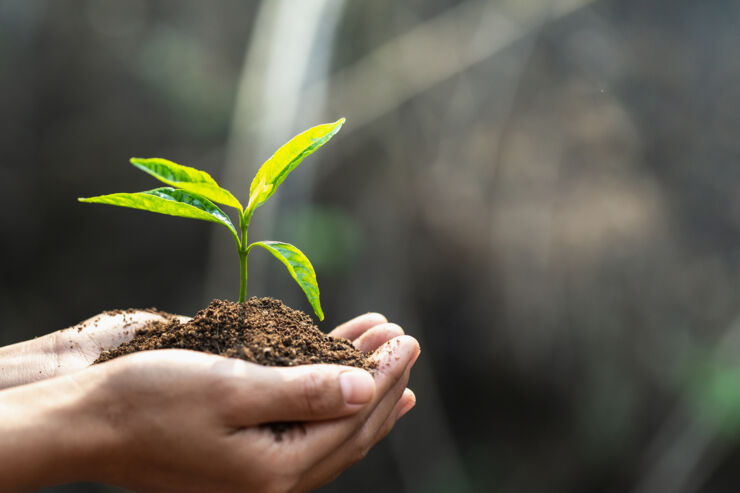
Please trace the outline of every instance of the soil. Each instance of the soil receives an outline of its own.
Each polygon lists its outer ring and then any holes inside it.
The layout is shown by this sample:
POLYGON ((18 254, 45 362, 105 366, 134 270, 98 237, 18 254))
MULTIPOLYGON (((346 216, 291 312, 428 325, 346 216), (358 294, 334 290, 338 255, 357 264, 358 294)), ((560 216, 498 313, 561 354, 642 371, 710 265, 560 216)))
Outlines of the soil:
MULTIPOLYGON (((152 309, 147 310, 163 316, 163 321, 154 321, 137 331, 133 339, 101 354, 94 364, 139 351, 174 348, 196 350, 241 359, 268 366, 293 366, 307 364, 326 363, 352 366, 368 370, 374 369, 375 365, 368 354, 357 350, 349 340, 326 335, 313 324, 311 317, 303 312, 289 308, 277 299, 252 297, 243 304, 214 299, 208 307, 198 312, 190 321, 183 323, 171 315, 152 309)), ((283 433, 302 424, 291 422, 275 422, 262 425, 272 431, 276 441, 281 441, 283 433)))
POLYGON ((190 321, 183 323, 177 319, 169 317, 162 321, 155 321, 137 332, 133 339, 101 354, 94 364, 139 351, 176 348, 201 351, 241 359, 268 366, 293 366, 306 364, 327 363, 347 365, 370 370, 375 367, 368 354, 355 349, 349 340, 326 335, 313 324, 311 317, 303 312, 289 308, 278 299, 252 297, 243 304, 214 299, 208 307, 198 312, 190 321))

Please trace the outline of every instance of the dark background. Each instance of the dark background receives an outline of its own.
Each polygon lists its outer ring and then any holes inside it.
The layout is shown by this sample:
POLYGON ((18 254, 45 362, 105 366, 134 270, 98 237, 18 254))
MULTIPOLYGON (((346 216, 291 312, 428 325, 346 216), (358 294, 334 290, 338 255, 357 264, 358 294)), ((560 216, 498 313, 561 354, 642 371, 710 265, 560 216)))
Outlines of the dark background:
MULTIPOLYGON (((382 311, 421 341, 423 352, 411 381, 419 404, 367 458, 322 492, 731 492, 740 489, 740 317, 738 282, 740 278, 740 2, 604 0, 350 2, 335 0, 249 2, 231 1, 0 0, 0 255, 0 343, 8 344, 63 328, 108 308, 151 306, 191 315, 215 297, 236 298, 238 262, 228 234, 216 225, 76 202, 75 197, 154 188, 158 183, 126 163, 130 156, 160 156, 204 169, 244 198, 253 172, 275 147, 308 126, 346 116, 348 124, 332 142, 305 162, 256 216, 250 238, 287 240, 303 249, 316 266, 328 329, 357 313, 382 311)), ((278 296, 299 309, 309 307, 278 262, 256 254, 250 266, 250 294, 278 296)), ((47 491, 112 491, 103 485, 72 485, 47 491)))

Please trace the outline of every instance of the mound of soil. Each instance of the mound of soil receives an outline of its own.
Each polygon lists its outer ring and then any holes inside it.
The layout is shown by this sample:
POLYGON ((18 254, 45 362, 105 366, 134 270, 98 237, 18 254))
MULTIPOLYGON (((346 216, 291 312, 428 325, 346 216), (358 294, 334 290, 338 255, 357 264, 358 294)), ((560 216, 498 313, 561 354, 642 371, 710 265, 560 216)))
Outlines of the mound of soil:
POLYGON ((177 348, 201 351, 241 359, 268 366, 291 366, 307 364, 328 363, 352 366, 369 370, 374 366, 367 354, 355 349, 351 342, 345 339, 328 336, 318 329, 306 313, 286 307, 280 300, 252 297, 243 304, 214 299, 208 307, 198 312, 190 321, 183 323, 176 319, 153 322, 137 332, 133 339, 101 354, 95 363, 103 362, 124 355, 140 351, 177 348))

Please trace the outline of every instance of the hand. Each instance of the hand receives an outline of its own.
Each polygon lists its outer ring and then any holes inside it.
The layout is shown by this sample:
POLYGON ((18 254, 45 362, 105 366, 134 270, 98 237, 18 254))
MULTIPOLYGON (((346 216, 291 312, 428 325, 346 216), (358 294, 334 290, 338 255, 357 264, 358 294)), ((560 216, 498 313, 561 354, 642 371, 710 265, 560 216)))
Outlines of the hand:
MULTIPOLYGON (((99 357, 102 351, 108 350, 132 339, 137 330, 156 320, 164 321, 166 317, 176 317, 185 323, 190 317, 167 314, 159 314, 143 310, 104 312, 69 328, 50 333, 41 337, 0 348, 0 389, 7 388, 72 373, 86 368, 99 357)), ((336 328, 330 335, 352 340, 358 348, 366 352, 374 351, 379 345, 393 337, 404 334, 398 325, 388 323, 382 315, 375 313, 366 313, 336 328)))
MULTIPOLYGON (((365 371, 333 365, 315 365, 287 368, 263 367, 243 361, 189 351, 175 350, 144 352, 123 357, 67 376, 0 392, 1 406, 10 417, 0 416, 0 435, 7 439, 0 446, 0 468, 7 468, 0 477, 0 489, 39 486, 39 471, 56 481, 99 480, 141 490, 172 491, 305 491, 325 483, 360 458, 391 429, 397 419, 413 405, 412 393, 402 398, 410 369, 419 353, 417 342, 406 335, 387 341, 373 355, 379 365, 373 378, 365 371), (287 430, 280 441, 264 423, 276 421, 301 421, 304 425, 287 430), (34 420, 39 413, 46 425, 40 428, 20 425, 17 421, 34 420), (64 404, 59 410, 49 411, 59 399, 64 404), (355 384, 347 385, 343 378, 352 375, 355 384), (34 448, 38 440, 54 441, 34 448), (31 429, 31 436, 16 436, 31 429)), ((400 329, 386 323, 363 329, 352 323, 339 328, 349 335, 359 334, 358 343, 372 345, 400 329)))
MULTIPOLYGON (((114 347, 133 338, 136 331, 153 320, 165 320, 165 316, 142 310, 104 312, 74 326, 48 334, 38 338, 0 348, 0 389, 11 387, 71 373, 87 368, 103 351, 114 347)), ((183 321, 188 321, 187 317, 176 316, 183 321)))

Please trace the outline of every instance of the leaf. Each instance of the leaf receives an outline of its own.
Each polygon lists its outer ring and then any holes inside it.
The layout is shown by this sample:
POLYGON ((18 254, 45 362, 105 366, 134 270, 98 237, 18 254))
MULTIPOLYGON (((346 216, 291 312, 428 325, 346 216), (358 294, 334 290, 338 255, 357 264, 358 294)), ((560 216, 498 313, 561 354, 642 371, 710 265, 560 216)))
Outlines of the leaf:
POLYGON ((87 198, 78 198, 80 202, 96 203, 120 206, 160 213, 175 216, 204 220, 220 224, 226 227, 231 231, 238 243, 238 235, 229 217, 207 198, 198 195, 184 190, 179 190, 169 187, 163 187, 152 190, 134 193, 118 193, 87 198))
POLYGON ((237 208, 241 211, 242 207, 239 201, 227 190, 220 187, 217 183, 208 173, 192 167, 184 166, 162 158, 134 158, 130 159, 131 164, 169 185, 200 195, 214 202, 237 208))
POLYGON ((271 253, 286 266, 294 280, 296 281, 304 292, 319 320, 324 320, 324 315, 320 305, 319 290, 315 274, 313 267, 308 259, 299 249, 292 245, 287 243, 274 241, 253 242, 248 248, 248 252, 254 246, 259 246, 264 248, 271 253))
POLYGON ((246 210, 252 211, 264 203, 276 190, 279 185, 284 181, 288 174, 300 164, 302 160, 330 140, 340 129, 346 119, 342 118, 334 123, 323 124, 313 127, 296 136, 281 147, 261 166, 251 184, 249 203, 246 210))

